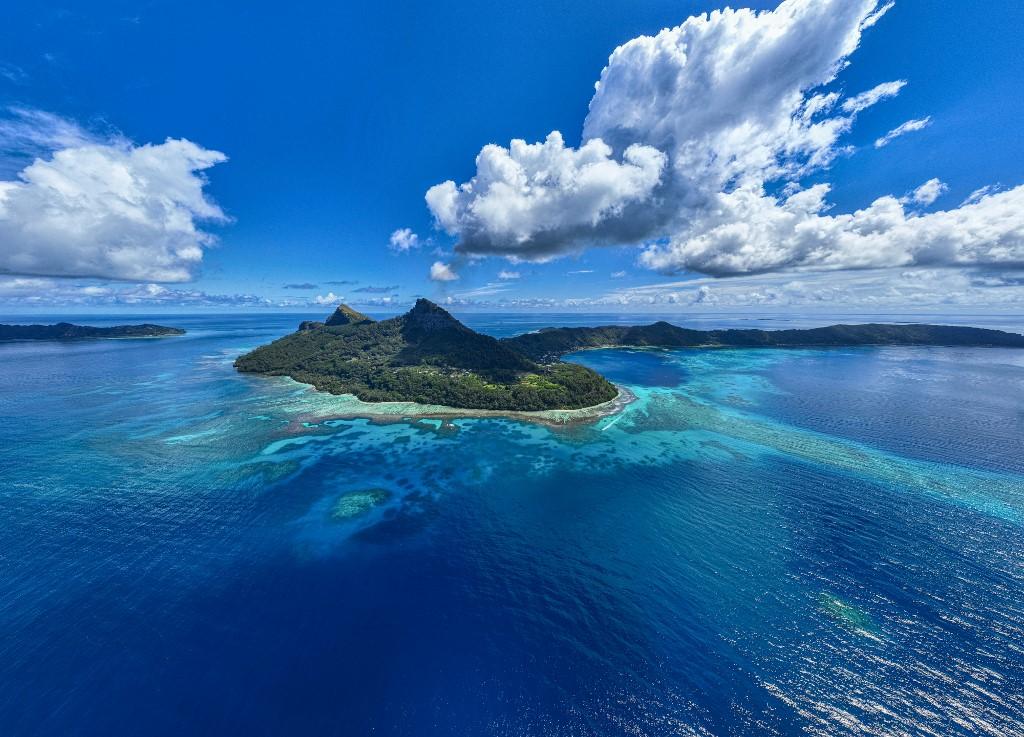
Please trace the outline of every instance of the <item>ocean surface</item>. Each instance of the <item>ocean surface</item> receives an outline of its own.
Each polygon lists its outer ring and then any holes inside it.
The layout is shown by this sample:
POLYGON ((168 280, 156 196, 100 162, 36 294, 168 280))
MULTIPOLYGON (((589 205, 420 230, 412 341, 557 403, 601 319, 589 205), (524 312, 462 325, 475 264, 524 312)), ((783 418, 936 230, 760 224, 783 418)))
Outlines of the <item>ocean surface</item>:
MULTIPOLYGON (((230 364, 238 354, 294 329, 302 315, 149 317, 190 331, 182 338, 0 345, 0 731, 4 737, 158 735, 539 735, 1022 735, 1024 727, 1024 351, 955 348, 790 350, 593 350, 571 356, 633 390, 638 401, 594 425, 560 429, 498 419, 391 422, 331 419, 331 400, 288 380, 237 375, 230 364)), ((581 315, 459 315, 474 328, 502 336, 553 324, 602 324, 618 318, 581 315)), ((718 317, 689 325, 792 327, 795 321, 718 317)), ((1011 317, 992 322, 980 316, 955 321, 1020 329, 1011 317)), ((98 325, 137 321, 123 317, 77 319, 98 325)))

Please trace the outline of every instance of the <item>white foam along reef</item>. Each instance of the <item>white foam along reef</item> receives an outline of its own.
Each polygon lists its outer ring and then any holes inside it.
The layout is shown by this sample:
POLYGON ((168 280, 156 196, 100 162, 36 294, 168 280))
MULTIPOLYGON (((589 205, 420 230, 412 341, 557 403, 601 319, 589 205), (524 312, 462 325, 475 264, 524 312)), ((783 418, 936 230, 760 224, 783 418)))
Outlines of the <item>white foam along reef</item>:
POLYGON ((387 402, 366 402, 351 394, 336 395, 318 391, 312 385, 299 382, 287 377, 279 377, 281 381, 290 383, 301 388, 302 413, 304 417, 315 417, 320 420, 359 418, 382 421, 398 421, 409 419, 505 418, 556 426, 588 424, 618 413, 636 398, 626 387, 617 386, 618 392, 615 398, 600 404, 578 409, 526 411, 504 410, 470 409, 403 401, 387 402))

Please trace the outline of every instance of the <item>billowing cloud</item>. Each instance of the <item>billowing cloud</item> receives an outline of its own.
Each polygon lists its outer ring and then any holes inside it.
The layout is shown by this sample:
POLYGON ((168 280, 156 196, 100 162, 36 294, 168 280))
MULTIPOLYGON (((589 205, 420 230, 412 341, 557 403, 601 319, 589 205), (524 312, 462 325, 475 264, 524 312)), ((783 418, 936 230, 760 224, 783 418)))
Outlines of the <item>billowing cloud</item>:
POLYGON ((782 199, 744 189, 718 194, 715 207, 703 212, 689 229, 666 244, 649 246, 641 255, 641 264, 668 273, 690 270, 718 276, 725 276, 796 268, 811 269, 841 269, 949 265, 972 266, 1011 266, 1024 264, 1024 187, 981 197, 977 202, 951 210, 921 214, 907 211, 902 201, 889 195, 876 200, 867 207, 850 214, 828 215, 825 199, 830 185, 820 184, 782 199))
POLYGON ((459 277, 449 265, 439 261, 435 261, 431 266, 429 276, 431 280, 441 282, 448 282, 458 280, 459 277))
POLYGON ((123 139, 91 140, 74 125, 43 113, 27 114, 0 125, 0 137, 8 147, 21 141, 27 145, 51 143, 62 147, 24 167, 14 179, 0 181, 0 271, 14 274, 174 282, 191 280, 202 259, 204 248, 214 243, 214 236, 200 229, 198 222, 224 222, 228 218, 206 195, 203 171, 226 160, 226 156, 183 139, 169 139, 161 144, 136 145, 123 139))
POLYGON ((931 123, 931 118, 928 117, 920 119, 914 119, 907 121, 876 140, 874 144, 875 148, 882 148, 890 144, 893 140, 909 133, 920 131, 928 127, 931 123))
POLYGON ((478 254, 495 253, 541 260, 583 240, 591 240, 600 233, 607 242, 630 235, 627 230, 619 231, 613 224, 626 228, 631 219, 624 216, 648 201, 661 179, 666 161, 665 154, 647 145, 629 145, 616 161, 611 148, 599 139, 590 140, 577 150, 566 146, 560 133, 554 131, 541 143, 530 144, 514 139, 508 149, 494 144, 485 146, 476 159, 476 175, 468 182, 458 186, 451 180, 435 186, 426 193, 426 201, 438 224, 449 233, 459 237, 462 252, 478 254))
MULTIPOLYGON (((852 152, 842 141, 861 111, 901 92, 905 80, 888 81, 846 99, 830 87, 859 45, 863 31, 876 24, 893 4, 870 0, 785 0, 773 11, 725 10, 692 17, 677 27, 633 39, 615 50, 602 73, 583 126, 581 147, 568 147, 556 132, 537 145, 515 140, 509 148, 486 145, 477 158, 476 176, 460 185, 448 181, 429 190, 425 199, 439 226, 458 238, 456 253, 471 256, 494 254, 512 259, 541 261, 600 244, 643 244, 640 264, 667 273, 694 271, 723 276, 791 269, 847 269, 930 265, 995 266, 1021 263, 1024 189, 998 193, 986 190, 957 209, 924 214, 913 210, 933 204, 945 187, 935 179, 902 200, 889 194, 852 213, 838 214, 827 201, 830 185, 820 182, 805 189, 801 181, 826 169, 837 157, 852 152), (582 177, 591 165, 600 176, 582 177)), ((909 121, 879 139, 877 147, 931 123, 927 117, 909 121)))
POLYGON ((391 249, 400 252, 406 252, 419 247, 420 243, 418 235, 409 228, 402 228, 394 231, 389 238, 389 245, 391 249))

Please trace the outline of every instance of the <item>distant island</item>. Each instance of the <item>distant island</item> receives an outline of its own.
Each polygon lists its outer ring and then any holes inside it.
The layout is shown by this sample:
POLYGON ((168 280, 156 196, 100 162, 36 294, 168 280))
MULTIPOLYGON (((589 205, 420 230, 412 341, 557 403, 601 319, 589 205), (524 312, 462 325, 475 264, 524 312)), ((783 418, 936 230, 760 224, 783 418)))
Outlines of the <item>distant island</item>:
POLYGON ((705 331, 682 328, 663 321, 644 326, 621 326, 549 328, 501 340, 505 344, 524 355, 538 361, 549 360, 571 352, 589 348, 618 347, 703 348, 751 348, 762 347, 791 348, 879 346, 1024 347, 1024 335, 983 328, 918 324, 874 324, 842 325, 805 329, 764 330, 756 329, 734 329, 705 331))
POLYGON ((325 322, 303 321, 298 331, 238 358, 234 364, 240 372, 285 376, 335 394, 351 394, 366 402, 401 401, 469 409, 523 411, 580 409, 612 401, 618 394, 616 387, 591 369, 559 360, 563 354, 588 348, 621 347, 705 348, 903 346, 1024 347, 1024 336, 996 330, 953 326, 870 324, 787 330, 689 330, 662 321, 646 326, 614 326, 546 329, 501 340, 475 332, 430 300, 419 299, 409 313, 378 322, 342 304, 325 322))
POLYGON ((325 323, 304 322, 296 332, 238 358, 234 364, 240 371, 270 375, 284 375, 334 394, 352 394, 366 402, 405 401, 462 408, 526 411, 557 409, 578 409, 608 402, 619 394, 615 386, 589 368, 556 360, 536 362, 500 340, 473 331, 436 304, 421 298, 407 314, 378 322, 342 304, 325 323))
POLYGON ((52 325, 0 325, 0 341, 48 340, 55 341, 108 338, 145 338, 183 335, 186 331, 182 329, 152 324, 126 325, 107 327, 85 326, 63 322, 52 325))

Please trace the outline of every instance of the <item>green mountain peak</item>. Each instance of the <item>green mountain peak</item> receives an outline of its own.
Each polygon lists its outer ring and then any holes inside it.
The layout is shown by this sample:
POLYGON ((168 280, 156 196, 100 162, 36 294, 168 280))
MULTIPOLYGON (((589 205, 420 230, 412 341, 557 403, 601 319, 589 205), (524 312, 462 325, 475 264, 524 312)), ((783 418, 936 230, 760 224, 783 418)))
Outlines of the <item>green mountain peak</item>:
POLYGON ((359 312, 344 304, 340 304, 332 315, 326 321, 326 326, 339 326, 374 322, 371 318, 359 312))

